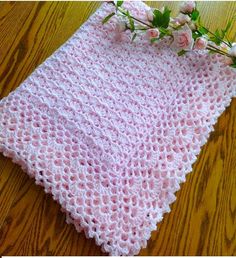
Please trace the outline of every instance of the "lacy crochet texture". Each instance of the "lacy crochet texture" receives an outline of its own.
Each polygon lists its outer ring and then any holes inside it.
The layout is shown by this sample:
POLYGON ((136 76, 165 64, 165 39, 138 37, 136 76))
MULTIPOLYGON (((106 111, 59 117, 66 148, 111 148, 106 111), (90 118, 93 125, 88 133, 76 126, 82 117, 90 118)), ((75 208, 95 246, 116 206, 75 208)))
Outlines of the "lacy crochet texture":
MULTIPOLYGON (((79 232, 83 230, 88 238, 95 238, 97 244, 102 246, 103 250, 111 255, 133 255, 138 253, 146 244, 157 223, 162 220, 164 213, 170 211, 169 205, 175 200, 175 193, 180 187, 200 151, 201 146, 205 143, 218 117, 230 103, 232 97, 236 95, 236 72, 231 68, 223 66, 220 55, 209 56, 204 51, 192 53, 179 57, 169 49, 166 40, 152 45, 142 37, 131 43, 129 31, 117 40, 114 33, 116 21, 115 16, 105 25, 100 24, 102 20, 114 7, 105 2, 90 19, 60 48, 32 73, 19 87, 0 102, 0 151, 22 167, 31 177, 35 178, 36 184, 42 185, 47 193, 51 193, 54 200, 58 201, 67 215, 67 223, 73 223, 79 232)), ((125 2, 125 6, 135 16, 143 17, 147 6, 141 2, 125 2)))

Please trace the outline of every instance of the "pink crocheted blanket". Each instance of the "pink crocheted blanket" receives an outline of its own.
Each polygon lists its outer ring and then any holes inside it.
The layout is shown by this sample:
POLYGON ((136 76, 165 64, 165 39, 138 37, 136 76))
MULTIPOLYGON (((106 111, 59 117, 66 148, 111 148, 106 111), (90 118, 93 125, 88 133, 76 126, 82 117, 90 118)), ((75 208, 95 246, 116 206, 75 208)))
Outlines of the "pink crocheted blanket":
MULTIPOLYGON (((217 119, 236 94, 236 73, 232 68, 224 66, 220 56, 214 55, 209 56, 204 51, 192 53, 179 57, 168 47, 166 40, 152 46, 145 38, 137 38, 133 44, 127 31, 118 41, 115 32, 116 17, 105 25, 100 24, 102 20, 114 7, 105 2, 74 35, 39 67, 13 92, 0 102, 0 151, 22 167, 30 176, 35 178, 36 184, 42 185, 47 193, 51 193, 54 200, 58 201, 67 215, 67 221, 73 223, 79 232, 83 230, 88 238, 95 238, 97 244, 102 246, 103 250, 112 255, 133 255, 138 253, 150 237, 151 232, 162 219, 164 213, 170 211, 169 205, 175 200, 175 193, 180 187, 200 151, 201 146, 205 143, 217 119)), ((143 17, 147 6, 141 2, 126 2, 125 6, 136 16, 143 17)))

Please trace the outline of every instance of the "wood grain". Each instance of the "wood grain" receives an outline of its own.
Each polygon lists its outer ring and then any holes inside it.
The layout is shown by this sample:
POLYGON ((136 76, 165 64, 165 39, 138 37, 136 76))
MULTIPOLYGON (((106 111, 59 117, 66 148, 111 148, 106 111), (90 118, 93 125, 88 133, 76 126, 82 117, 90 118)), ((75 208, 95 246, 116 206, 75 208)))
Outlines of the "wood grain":
MULTIPOLYGON (((172 212, 165 215, 164 220, 158 226, 158 231, 154 231, 147 247, 141 251, 139 255, 236 255, 236 98, 220 118, 215 126, 215 130, 211 135, 208 142, 203 148, 193 169, 193 173, 189 174, 177 195, 177 200, 172 206, 172 212)), ((60 206, 38 186, 16 165, 0 154, 0 255, 102 255, 100 248, 96 246, 94 240, 89 240, 81 233, 77 233, 73 226, 65 224, 65 216, 60 210, 60 206)), ((0 2, 0 98, 8 95, 13 90, 41 63, 72 35, 87 18, 100 4, 99 2, 0 2)), ((224 26, 227 22, 236 12, 236 2, 199 2, 199 7, 206 25, 213 29, 224 26)), ((178 2, 147 2, 156 7, 166 4, 176 13, 178 2)), ((236 27, 231 32, 231 37, 236 39, 236 27)))

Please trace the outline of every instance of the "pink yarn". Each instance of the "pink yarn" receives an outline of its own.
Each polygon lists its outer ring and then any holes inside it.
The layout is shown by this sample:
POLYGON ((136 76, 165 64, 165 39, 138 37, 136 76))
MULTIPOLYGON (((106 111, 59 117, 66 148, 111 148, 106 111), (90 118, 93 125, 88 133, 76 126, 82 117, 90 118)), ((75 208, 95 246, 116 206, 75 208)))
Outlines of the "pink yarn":
MULTIPOLYGON (((166 40, 152 46, 145 38, 138 38, 131 44, 129 32, 126 31, 119 41, 115 41, 116 17, 112 18, 110 22, 103 26, 101 21, 114 7, 105 2, 100 9, 61 47, 41 65, 13 92, 0 101, 0 150, 5 156, 10 157, 24 169, 30 176, 59 202, 67 215, 67 221, 73 223, 79 232, 83 230, 88 238, 95 238, 97 244, 102 246, 104 251, 112 255, 133 255, 138 253, 150 237, 151 231, 156 229, 156 224, 162 220, 164 213, 170 211, 169 205, 175 200, 175 193, 180 187, 200 151, 200 147, 205 143, 219 116, 230 103, 232 97, 236 95, 236 73, 232 68, 224 66, 221 57, 216 55, 209 56, 203 51, 191 53, 186 56, 178 57, 169 47, 166 40)), ((133 15, 145 16, 146 5, 141 2, 126 2, 126 6, 133 15)))

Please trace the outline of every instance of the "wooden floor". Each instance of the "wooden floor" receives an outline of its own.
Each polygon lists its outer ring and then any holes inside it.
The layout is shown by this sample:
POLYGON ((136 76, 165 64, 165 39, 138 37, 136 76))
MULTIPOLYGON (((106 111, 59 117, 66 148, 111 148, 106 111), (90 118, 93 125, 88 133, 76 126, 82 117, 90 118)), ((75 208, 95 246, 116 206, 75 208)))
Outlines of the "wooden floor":
MULTIPOLYGON (((215 127, 215 132, 211 134, 208 144, 204 147, 194 167, 193 172, 187 176, 187 180, 177 194, 177 200, 172 206, 172 210, 170 214, 165 215, 163 222, 158 225, 159 230, 153 233, 146 249, 141 250, 141 255, 236 255, 236 99, 234 99, 229 107, 220 118, 215 127)), ((60 212, 60 207, 39 186, 8 159, 0 155, 0 255, 99 255, 103 254, 93 240, 87 240, 82 233, 77 233, 73 226, 65 224, 65 215, 60 212)), ((100 4, 96 2, 0 2, 0 99, 15 88, 48 56, 65 41, 75 31, 100 4)), ((200 2, 199 7, 202 13, 204 22, 213 29, 224 26, 227 22, 236 12, 236 2, 200 2)), ((236 40, 236 26, 230 35, 236 40)), ((176 3, 167 3, 176 11, 176 3)), ((149 2, 148 4, 160 6, 162 2, 156 3, 149 2)))

